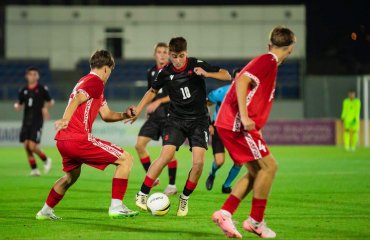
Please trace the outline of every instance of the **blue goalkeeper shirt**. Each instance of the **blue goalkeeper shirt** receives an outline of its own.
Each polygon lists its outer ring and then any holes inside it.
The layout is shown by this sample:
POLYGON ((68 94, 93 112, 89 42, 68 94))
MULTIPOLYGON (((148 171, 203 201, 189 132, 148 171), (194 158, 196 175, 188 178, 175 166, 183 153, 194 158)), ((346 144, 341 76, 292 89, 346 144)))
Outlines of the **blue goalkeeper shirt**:
POLYGON ((227 85, 223 86, 216 89, 212 91, 208 94, 208 101, 214 104, 215 104, 215 110, 213 116, 213 121, 215 121, 219 110, 223 100, 230 87, 231 83, 227 85))

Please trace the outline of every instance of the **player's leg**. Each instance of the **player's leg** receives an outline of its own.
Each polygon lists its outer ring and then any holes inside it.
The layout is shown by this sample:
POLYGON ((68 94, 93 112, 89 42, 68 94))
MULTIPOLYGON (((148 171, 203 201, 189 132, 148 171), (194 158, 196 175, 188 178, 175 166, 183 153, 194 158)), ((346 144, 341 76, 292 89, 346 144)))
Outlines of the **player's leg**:
POLYGON ((146 203, 147 197, 150 191, 153 186, 154 181, 156 180, 161 173, 163 169, 173 158, 177 148, 177 146, 173 145, 164 145, 162 148, 159 158, 152 163, 147 173, 139 193, 137 193, 136 198, 136 204, 140 209, 145 210, 147 209, 146 203))
POLYGON ((345 118, 343 122, 343 127, 344 131, 343 134, 343 139, 345 150, 348 151, 350 150, 350 135, 351 121, 346 120, 345 118))
POLYGON ((43 161, 44 165, 44 172, 47 173, 50 171, 52 164, 52 160, 46 156, 44 152, 40 149, 38 143, 32 140, 29 140, 29 148, 33 153, 37 154, 42 161, 43 161))
POLYGON ((31 168, 30 176, 40 176, 40 172, 37 168, 36 160, 35 159, 33 153, 29 147, 29 144, 30 140, 24 140, 23 145, 24 143, 24 148, 26 153, 28 162, 31 168))
POLYGON ((256 234, 263 238, 274 238, 277 234, 267 227, 264 221, 264 214, 267 203, 267 201, 277 169, 277 163, 273 156, 270 154, 256 161, 260 168, 256 175, 254 182, 253 189, 253 193, 252 206, 250 216, 243 224, 244 229, 248 231, 256 234))
POLYGON ((129 209, 123 204, 123 200, 127 189, 128 182, 128 178, 132 168, 133 162, 133 158, 128 152, 124 152, 119 159, 114 162, 116 166, 116 170, 113 177, 112 182, 112 196, 111 205, 109 209, 109 217, 116 219, 130 217, 138 215, 138 211, 133 211, 129 209))
POLYGON ((221 210, 215 212, 212 217, 213 221, 221 228, 228 237, 236 237, 240 238, 242 236, 236 229, 232 219, 232 216, 236 210, 239 206, 240 202, 246 197, 249 192, 253 189, 254 179, 259 168, 258 164, 252 162, 244 165, 248 168, 248 172, 237 182, 232 191, 232 192, 222 206, 221 210))
POLYGON ((241 169, 241 165, 238 164, 234 164, 229 171, 228 175, 223 185, 222 186, 222 193, 231 193, 231 185, 232 183, 239 173, 241 169))
POLYGON ((169 196, 177 194, 176 181, 177 164, 177 160, 178 159, 174 158, 168 163, 168 171, 169 179, 169 183, 164 192, 167 196, 169 196))
POLYGON ((151 162, 149 153, 146 148, 147 145, 152 139, 148 137, 144 136, 138 136, 137 141, 135 145, 135 148, 140 160, 143 167, 146 172, 147 172, 150 166, 151 162))
POLYGON ((43 207, 36 215, 36 219, 41 220, 57 220, 61 217, 57 217, 54 213, 54 207, 61 201, 65 194, 68 189, 76 182, 80 175, 81 170, 81 166, 76 168, 68 172, 56 182, 51 190, 43 207))
POLYGON ((214 157, 214 160, 212 164, 211 170, 208 177, 206 181, 206 187, 209 191, 210 190, 212 189, 217 170, 222 166, 225 160, 225 153, 224 146, 219 136, 216 128, 215 127, 214 134, 212 137, 212 149, 214 157))
POLYGON ((358 143, 359 133, 358 128, 359 130, 359 126, 357 125, 355 125, 351 130, 352 139, 351 140, 351 151, 355 151, 358 143))
POLYGON ((192 161, 193 161, 191 170, 190 170, 186 184, 182 193, 180 196, 179 203, 178 211, 177 212, 177 216, 186 216, 188 212, 188 200, 190 196, 195 189, 197 185, 199 179, 202 173, 204 164, 206 148, 202 147, 192 147, 192 161))

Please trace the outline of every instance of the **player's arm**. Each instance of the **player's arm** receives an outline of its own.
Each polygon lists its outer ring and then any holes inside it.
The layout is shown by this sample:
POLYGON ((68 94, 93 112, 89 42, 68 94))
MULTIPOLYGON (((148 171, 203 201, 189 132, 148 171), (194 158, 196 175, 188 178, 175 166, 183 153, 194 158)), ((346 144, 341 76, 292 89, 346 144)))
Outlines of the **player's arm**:
POLYGON ((103 121, 108 122, 115 122, 125 120, 130 118, 134 116, 133 111, 133 106, 129 107, 126 111, 127 112, 119 112, 111 111, 111 110, 108 105, 109 104, 105 104, 99 108, 99 113, 103 121))
POLYGON ((239 111, 242 124, 243 124, 244 130, 249 131, 255 129, 255 124, 253 120, 249 118, 248 113, 246 101, 247 94, 247 90, 250 86, 252 83, 252 79, 243 74, 236 79, 236 92, 238 104, 239 111))
POLYGON ((131 124, 136 121, 145 107, 146 106, 154 99, 157 94, 158 90, 155 89, 151 87, 145 94, 137 106, 132 108, 132 112, 133 111, 135 116, 124 122, 127 123, 131 123, 131 124))
POLYGON ((342 109, 341 118, 343 122, 347 114, 346 101, 345 99, 342 104, 342 109))
POLYGON ((24 95, 22 90, 20 90, 18 96, 18 101, 14 103, 14 107, 15 111, 18 111, 16 112, 20 111, 23 105, 24 101, 24 95))
POLYGON ((223 69, 219 69, 219 71, 215 72, 208 71, 210 72, 208 72, 201 67, 196 67, 195 69, 194 67, 194 72, 198 75, 200 75, 207 78, 212 78, 225 81, 229 81, 231 80, 231 76, 227 70, 223 69))
POLYGON ((62 119, 57 120, 54 124, 57 131, 67 128, 67 127, 72 116, 75 111, 79 105, 87 101, 88 100, 88 96, 81 92, 78 92, 70 102, 66 108, 64 113, 62 119))
POLYGON ((170 102, 170 98, 169 96, 165 96, 167 97, 160 98, 153 102, 148 105, 147 110, 148 113, 152 113, 162 104, 168 103, 170 102))

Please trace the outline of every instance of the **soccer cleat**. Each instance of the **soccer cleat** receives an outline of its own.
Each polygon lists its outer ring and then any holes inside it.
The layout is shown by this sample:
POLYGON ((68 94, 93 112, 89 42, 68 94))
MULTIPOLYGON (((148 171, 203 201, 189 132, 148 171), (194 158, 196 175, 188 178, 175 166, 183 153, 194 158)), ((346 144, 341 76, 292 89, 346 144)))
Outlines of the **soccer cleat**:
POLYGON ((146 211, 147 211, 147 203, 148 195, 146 194, 141 194, 140 192, 136 194, 136 206, 140 208, 141 210, 146 211))
POLYGON ((37 213, 36 218, 38 220, 61 220, 62 218, 57 216, 54 214, 54 210, 51 209, 51 210, 44 212, 42 210, 37 213))
POLYGON ((158 177, 153 183, 152 187, 154 187, 160 184, 160 180, 158 177))
POLYGON ((52 166, 52 162, 51 158, 47 158, 47 159, 44 164, 44 173, 47 174, 50 172, 52 166))
POLYGON ((215 222, 221 229, 227 237, 232 238, 242 238, 242 236, 238 231, 235 226, 233 221, 232 220, 231 216, 228 216, 221 211, 223 210, 220 210, 213 213, 212 218, 213 222, 215 222))
POLYGON ((32 169, 30 173, 30 176, 40 176, 41 174, 39 170, 37 169, 32 169))
POLYGON ((206 186, 207 190, 211 190, 212 189, 215 177, 216 176, 214 176, 210 174, 207 179, 206 184, 206 186))
POLYGON ((228 194, 231 193, 232 190, 231 187, 226 187, 222 186, 222 193, 228 194))
POLYGON ((139 214, 139 212, 138 211, 134 211, 129 209, 123 204, 122 205, 115 207, 110 207, 109 210, 109 217, 113 219, 121 219, 135 216, 139 214))
POLYGON ((177 190, 176 185, 168 185, 165 190, 164 193, 165 194, 168 196, 174 195, 177 194, 177 190))
POLYGON ((177 216, 182 216, 180 217, 187 216, 188 212, 188 197, 187 199, 183 198, 182 198, 181 194, 179 198, 179 203, 178 207, 177 216))
POLYGON ((248 219, 243 222, 243 228, 247 231, 255 234, 262 238, 274 238, 276 237, 276 233, 274 231, 267 227, 267 226, 264 220, 260 223, 258 223, 255 221, 250 217, 248 219))

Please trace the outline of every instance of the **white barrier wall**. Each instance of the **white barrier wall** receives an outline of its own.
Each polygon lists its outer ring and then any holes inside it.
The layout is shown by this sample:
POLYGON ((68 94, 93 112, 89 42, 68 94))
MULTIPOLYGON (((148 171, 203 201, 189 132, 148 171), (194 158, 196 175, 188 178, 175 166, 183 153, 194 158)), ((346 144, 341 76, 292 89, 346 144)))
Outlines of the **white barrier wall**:
POLYGON ((297 5, 288 6, 230 6, 208 7, 203 6, 191 7, 130 7, 72 6, 6 6, 6 57, 11 59, 18 58, 45 58, 50 59, 52 69, 73 69, 78 60, 88 58, 93 50, 105 48, 106 38, 113 35, 105 32, 107 28, 120 28, 123 32, 115 35, 123 38, 123 56, 128 59, 146 59, 152 57, 153 45, 159 41, 168 41, 171 37, 181 35, 187 38, 190 55, 207 59, 217 58, 230 59, 251 58, 266 51, 268 34, 275 25, 285 25, 289 27, 296 33, 298 41, 293 57, 298 58, 305 58, 305 7, 297 5))
MULTIPOLYGON (((94 136, 111 142, 119 146, 134 146, 139 130, 143 123, 143 119, 139 119, 132 125, 127 125, 122 122, 112 123, 107 123, 97 120, 94 124, 93 128, 93 132, 94 136)), ((2 121, 0 125, 0 147, 9 146, 20 146, 19 139, 20 126, 20 122, 12 121, 2 121)), ((41 146, 55 146, 54 137, 56 133, 54 129, 53 122, 49 121, 44 124, 42 135, 41 146)), ((152 145, 161 145, 161 141, 157 142, 153 141, 152 145)))

